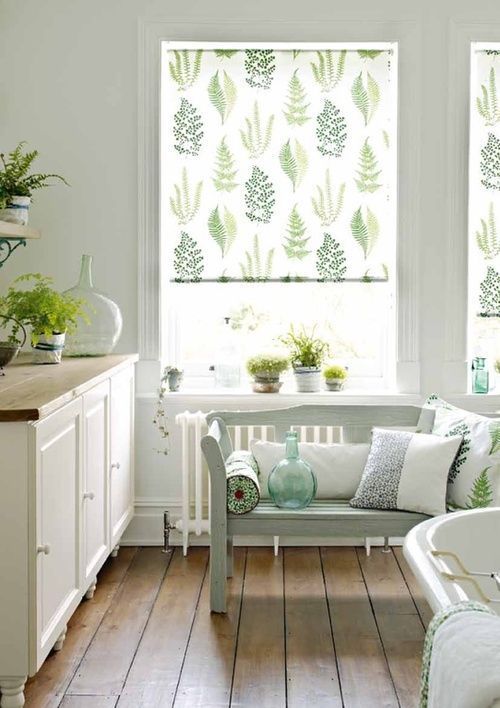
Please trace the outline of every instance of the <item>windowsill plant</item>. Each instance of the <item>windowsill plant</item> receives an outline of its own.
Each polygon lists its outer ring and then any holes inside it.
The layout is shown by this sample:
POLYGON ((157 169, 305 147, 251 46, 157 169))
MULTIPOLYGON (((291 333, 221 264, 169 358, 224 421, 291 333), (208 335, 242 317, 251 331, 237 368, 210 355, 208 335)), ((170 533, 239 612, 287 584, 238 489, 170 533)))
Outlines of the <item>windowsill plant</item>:
POLYGON ((290 364, 289 357, 279 353, 264 353, 251 357, 246 364, 248 373, 253 377, 252 390, 257 393, 278 393, 282 385, 280 379, 280 375, 288 369, 290 364))
POLYGON ((323 369, 323 375, 328 391, 340 391, 343 389, 348 373, 347 368, 339 365, 329 365, 323 369))
POLYGON ((329 344, 320 338, 315 336, 315 329, 314 326, 310 333, 303 327, 298 333, 292 325, 286 335, 280 337, 280 341, 290 350, 290 359, 293 369, 296 381, 297 389, 300 392, 316 392, 320 390, 321 386, 321 367, 325 358, 329 353, 329 344))

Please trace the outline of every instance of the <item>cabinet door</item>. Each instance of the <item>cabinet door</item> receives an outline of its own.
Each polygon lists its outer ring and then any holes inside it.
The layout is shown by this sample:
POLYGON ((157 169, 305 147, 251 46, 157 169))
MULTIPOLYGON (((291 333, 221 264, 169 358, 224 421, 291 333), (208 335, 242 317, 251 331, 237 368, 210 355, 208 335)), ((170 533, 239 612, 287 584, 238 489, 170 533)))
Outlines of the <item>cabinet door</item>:
POLYGON ((80 599, 79 513, 80 509, 81 445, 81 434, 82 400, 77 399, 38 424, 35 435, 35 489, 36 509, 36 568, 37 666, 52 647, 67 619, 74 610, 80 599))
POLYGON ((82 520, 82 558, 83 562, 82 577, 82 587, 84 591, 95 578, 108 554, 109 544, 109 526, 108 481, 109 459, 109 381, 105 381, 83 395, 83 466, 81 504, 82 520))
POLYGON ((111 546, 116 545, 133 515, 134 505, 134 404, 135 392, 133 367, 129 367, 111 378, 110 432, 111 438, 110 479, 111 501, 111 546))

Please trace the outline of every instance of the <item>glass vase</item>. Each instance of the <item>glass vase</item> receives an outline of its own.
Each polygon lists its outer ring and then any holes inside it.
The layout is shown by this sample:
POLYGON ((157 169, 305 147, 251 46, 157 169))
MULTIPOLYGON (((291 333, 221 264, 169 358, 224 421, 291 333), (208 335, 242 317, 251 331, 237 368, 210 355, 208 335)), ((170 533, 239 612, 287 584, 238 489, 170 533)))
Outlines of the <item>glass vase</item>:
POLYGON ((290 431, 286 437, 286 457, 273 468, 268 478, 268 487, 269 495, 277 507, 291 509, 301 509, 307 507, 311 502, 316 494, 317 484, 316 477, 310 465, 299 457, 297 433, 290 431))
POLYGON ((82 255, 80 275, 77 285, 65 292, 69 295, 85 301, 84 306, 90 320, 88 324, 79 319, 76 331, 71 335, 67 336, 64 355, 81 357, 86 356, 101 356, 110 354, 118 342, 122 329, 122 317, 120 309, 114 301, 94 287, 92 275, 92 255, 82 255))

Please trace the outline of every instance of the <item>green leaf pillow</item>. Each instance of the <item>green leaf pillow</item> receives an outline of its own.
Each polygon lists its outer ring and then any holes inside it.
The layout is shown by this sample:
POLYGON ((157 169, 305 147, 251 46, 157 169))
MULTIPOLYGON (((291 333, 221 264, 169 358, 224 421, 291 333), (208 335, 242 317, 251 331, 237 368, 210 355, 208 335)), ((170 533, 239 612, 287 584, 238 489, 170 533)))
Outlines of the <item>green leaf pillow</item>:
POLYGON ((461 508, 474 508, 500 505, 500 420, 488 418, 456 407, 433 395, 426 402, 425 407, 435 409, 435 416, 432 433, 444 437, 463 435, 463 440, 449 474, 448 481, 448 502, 450 506, 461 508))

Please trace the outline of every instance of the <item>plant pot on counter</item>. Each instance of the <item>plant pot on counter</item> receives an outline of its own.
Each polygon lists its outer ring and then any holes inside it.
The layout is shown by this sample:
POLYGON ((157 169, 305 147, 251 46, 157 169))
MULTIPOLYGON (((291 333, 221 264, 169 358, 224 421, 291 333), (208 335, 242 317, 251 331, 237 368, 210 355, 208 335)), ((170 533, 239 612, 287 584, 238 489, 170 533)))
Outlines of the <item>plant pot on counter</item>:
POLYGON ((279 376, 265 374, 267 372, 260 372, 254 375, 252 383, 252 390, 256 393, 278 393, 283 383, 279 380, 279 376))
POLYGON ((345 379, 339 378, 325 378, 325 383, 328 391, 340 391, 344 389, 345 379))
POLYGON ((54 333, 49 336, 43 335, 39 335, 36 341, 36 344, 32 344, 33 359, 33 363, 38 364, 57 364, 61 362, 62 354, 64 348, 66 335, 65 333, 54 333))
POLYGON ((321 389, 321 369, 312 367, 295 367, 293 368, 297 389, 298 392, 319 392, 321 389))
POLYGON ((29 208, 31 201, 31 197, 25 196, 12 196, 7 199, 7 203, 5 208, 0 210, 0 220, 11 223, 21 225, 27 225, 29 218, 29 208))

